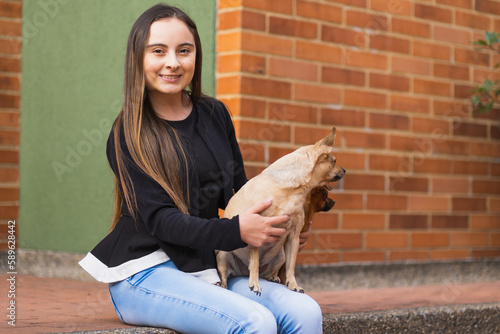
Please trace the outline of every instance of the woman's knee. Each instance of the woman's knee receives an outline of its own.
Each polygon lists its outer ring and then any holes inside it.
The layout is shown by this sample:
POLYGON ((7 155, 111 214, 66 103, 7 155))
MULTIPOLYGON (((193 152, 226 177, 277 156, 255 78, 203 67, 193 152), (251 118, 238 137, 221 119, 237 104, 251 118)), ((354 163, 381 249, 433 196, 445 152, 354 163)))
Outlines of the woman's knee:
POLYGON ((282 320, 279 326, 284 333, 309 333, 313 334, 322 333, 322 312, 320 307, 316 301, 309 296, 304 294, 294 296, 297 298, 291 298, 294 300, 288 302, 284 308, 285 315, 282 320))

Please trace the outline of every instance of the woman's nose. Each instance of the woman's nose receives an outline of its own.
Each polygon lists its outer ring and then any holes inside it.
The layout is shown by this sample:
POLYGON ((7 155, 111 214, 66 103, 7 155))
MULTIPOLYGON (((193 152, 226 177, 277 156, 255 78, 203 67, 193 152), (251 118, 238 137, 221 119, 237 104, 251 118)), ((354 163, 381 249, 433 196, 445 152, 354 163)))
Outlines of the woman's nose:
POLYGON ((180 65, 178 61, 175 53, 171 53, 166 56, 165 65, 166 68, 176 68, 180 65))

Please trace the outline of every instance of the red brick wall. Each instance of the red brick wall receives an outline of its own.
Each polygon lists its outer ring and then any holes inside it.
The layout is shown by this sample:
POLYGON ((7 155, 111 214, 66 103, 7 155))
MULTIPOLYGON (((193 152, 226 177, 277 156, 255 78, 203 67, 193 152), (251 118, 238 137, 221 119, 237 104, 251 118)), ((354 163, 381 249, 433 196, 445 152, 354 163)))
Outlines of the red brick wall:
POLYGON ((22 4, 21 0, 0 0, 0 250, 7 250, 8 220, 17 220, 18 216, 19 184, 19 163, 20 119, 20 95, 21 73, 21 20, 22 4))
POLYGON ((344 180, 336 184, 330 196, 337 202, 333 211, 316 216, 313 223, 314 233, 299 259, 300 263, 321 263, 379 261, 461 259, 500 256, 500 110, 488 115, 472 114, 468 98, 469 90, 489 75, 491 66, 500 61, 500 57, 474 51, 472 41, 482 36, 484 31, 500 31, 500 2, 488 0, 279 0, 219 0, 217 48, 217 96, 231 108, 249 176, 253 176, 279 157, 302 145, 310 144, 323 137, 335 125, 338 131, 335 155, 339 164, 349 170, 344 180))

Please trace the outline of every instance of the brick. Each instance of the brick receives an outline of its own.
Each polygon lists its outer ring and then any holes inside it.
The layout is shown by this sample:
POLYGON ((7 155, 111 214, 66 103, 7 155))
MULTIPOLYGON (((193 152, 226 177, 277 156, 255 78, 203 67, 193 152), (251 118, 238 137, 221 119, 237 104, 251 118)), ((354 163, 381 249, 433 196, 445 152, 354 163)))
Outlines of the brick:
POLYGON ((446 247, 450 245, 450 237, 449 233, 435 232, 414 232, 411 236, 411 244, 412 248, 427 248, 442 247, 446 247))
POLYGON ((419 79, 415 79, 413 84, 415 93, 422 94, 440 96, 451 96, 451 87, 450 83, 446 82, 441 82, 430 80, 419 79))
POLYGON ((239 32, 222 33, 218 32, 216 39, 217 39, 216 46, 216 51, 219 53, 230 51, 240 51, 241 49, 241 32, 237 31, 239 32))
POLYGON ((388 20, 385 15, 375 14, 370 14, 363 11, 352 10, 346 9, 346 24, 349 26, 353 26, 371 30, 377 30, 386 31, 388 28, 388 20))
POLYGON ((432 251, 431 252, 431 258, 434 260, 444 260, 457 259, 461 259, 468 258, 469 256, 469 251, 467 250, 434 250, 432 251))
POLYGON ((468 220, 468 216, 464 215, 433 215, 431 219, 431 225, 433 229, 466 229, 469 225, 468 220))
POLYGON ((431 28, 430 24, 406 19, 403 18, 393 17, 391 23, 391 30, 394 32, 414 36, 426 38, 430 38, 431 28))
POLYGON ((1 131, 0 132, 0 145, 3 146, 19 146, 20 142, 20 135, 19 131, 11 131, 3 130, 1 131))
POLYGON ((1 112, 0 110, 0 126, 5 127, 19 127, 20 125, 20 113, 18 112, 1 112))
POLYGON ((265 149, 264 145, 259 144, 239 143, 239 145, 243 158, 244 161, 258 161, 265 162, 265 149))
POLYGON ((386 12, 392 15, 397 15, 412 16, 412 10, 413 6, 412 1, 406 0, 395 1, 393 0, 371 0, 370 5, 371 9, 378 11, 386 12))
POLYGON ((348 49, 345 53, 345 64, 351 66, 365 68, 371 68, 375 69, 384 70, 388 68, 388 59, 386 55, 374 53, 375 52, 366 52, 352 49, 348 49))
POLYGON ((13 36, 20 37, 21 35, 21 22, 18 22, 10 20, 4 20, 0 18, 0 35, 7 36, 13 36))
POLYGON ((452 235, 452 246, 466 247, 470 247, 487 246, 488 244, 488 233, 482 232, 453 232, 452 235))
POLYGON ((409 230, 418 229, 428 229, 428 219, 427 215, 407 214, 391 214, 390 216, 389 225, 390 229, 405 229, 409 230))
POLYGON ((361 111, 340 109, 323 108, 321 111, 321 123, 324 124, 340 125, 360 127, 365 127, 365 112, 361 111))
POLYGON ((291 99, 291 84, 287 82, 282 81, 249 77, 241 77, 241 93, 245 94, 263 96, 270 97, 287 99, 291 99))
POLYGON ((488 202, 489 212, 500 213, 500 198, 494 198, 490 197, 489 199, 488 197, 488 202))
POLYGON ((452 200, 452 210, 458 212, 465 212, 469 211, 474 212, 482 212, 486 211, 487 206, 486 205, 486 198, 480 198, 476 197, 472 198, 460 197, 453 197, 452 200))
POLYGON ((434 40, 439 41, 456 44, 470 45, 472 38, 469 30, 464 30, 456 28, 451 28, 443 26, 435 26, 433 34, 434 36, 434 40))
POLYGON ((407 246, 407 233, 389 232, 390 233, 378 232, 368 232, 366 235, 366 246, 368 249, 373 248, 382 248, 386 249, 397 248, 403 248, 407 246))
POLYGON ((429 113, 430 110, 429 99, 425 98, 417 98, 409 96, 402 95, 398 95, 390 94, 390 109, 395 110, 420 113, 429 113))
POLYGON ((471 252, 471 256, 474 258, 496 258, 500 257, 500 249, 494 249, 490 250, 472 250, 471 252))
POLYGON ((337 6, 332 5, 300 0, 297 3, 296 7, 297 15, 309 18, 338 23, 342 23, 342 8, 337 6))
POLYGON ((462 120, 454 120, 453 125, 453 130, 454 128, 453 135, 456 136, 461 136, 472 137, 487 138, 487 134, 488 130, 487 126, 483 124, 473 123, 462 120))
POLYGON ((422 4, 415 4, 415 17, 420 18, 426 20, 436 21, 440 23, 452 23, 452 12, 451 10, 440 7, 422 4))
POLYGON ((491 176, 500 177, 500 163, 493 163, 492 161, 491 166, 491 170, 490 174, 491 176))
POLYGON ((19 206, 17 205, 7 205, 3 206, 4 205, 0 206, 0 219, 14 219, 18 217, 19 213, 19 206))
POLYGON ((332 83, 337 83, 347 85, 365 86, 365 73, 361 71, 358 71, 325 66, 322 69, 322 73, 321 77, 323 82, 332 83))
POLYGON ((471 154, 478 156, 495 157, 499 157, 500 155, 500 144, 495 143, 490 141, 491 142, 471 142, 470 145, 470 150, 471 154))
POLYGON ((270 146, 268 150, 269 150, 269 155, 268 162, 271 163, 272 163, 280 158, 285 155, 290 153, 294 151, 295 147, 293 149, 288 147, 280 147, 270 146))
POLYGON ((428 138, 421 138, 407 137, 398 135, 394 135, 390 134, 389 137, 389 145, 390 149, 394 150, 416 152, 421 152, 422 154, 431 153, 432 145, 432 139, 428 138))
POLYGON ((255 99, 236 97, 231 98, 220 98, 225 103, 232 115, 236 115, 252 117, 259 118, 264 118, 266 114, 266 104, 264 101, 255 99))
POLYGON ((470 218, 471 223, 470 224, 472 229, 476 229, 493 230, 493 229, 500 230, 500 215, 487 214, 485 215, 478 214, 474 214, 470 216, 470 218))
POLYGON ((436 3, 446 5, 451 6, 468 9, 472 9, 472 0, 437 0, 436 3))
POLYGON ((456 98, 461 99, 469 99, 471 95, 471 91, 475 89, 476 88, 474 85, 470 84, 463 84, 455 83, 454 88, 455 91, 453 96, 456 98))
POLYGON ((455 15, 455 21, 457 25, 463 26, 468 28, 472 28, 479 29, 485 31, 489 31, 491 24, 491 19, 484 15, 475 14, 470 12, 456 10, 455 15))
POLYGON ((266 27, 266 18, 264 14, 258 13, 252 11, 244 10, 237 10, 233 11, 225 12, 220 12, 218 15, 219 23, 218 30, 238 29, 241 28, 254 30, 265 31, 266 27))
POLYGON ((10 150, 6 148, 2 148, 4 149, 0 149, 0 164, 18 164, 19 162, 19 151, 17 150, 10 150))
POLYGON ((375 114, 371 113, 369 117, 369 126, 373 128, 378 128, 396 130, 409 130, 409 118, 406 116, 386 114, 375 114))
POLYGON ((237 7, 241 7, 243 2, 243 0, 222 0, 218 1, 218 8, 223 10, 224 9, 232 8, 237 7))
POLYGON ((319 229, 329 229, 329 230, 338 228, 338 214, 334 214, 321 212, 313 216, 313 227, 316 232, 319 229))
POLYGON ((467 117, 469 113, 469 107, 461 103, 455 102, 441 101, 435 100, 433 104, 434 113, 439 115, 443 115, 449 117, 455 116, 460 117, 467 117))
POLYGON ((443 212, 449 211, 450 207, 450 201, 448 197, 442 196, 435 196, 415 195, 411 195, 409 199, 409 210, 417 212, 417 211, 432 212, 443 212))
POLYGON ((217 95, 232 94, 236 94, 240 93, 241 89, 241 78, 238 76, 232 75, 234 76, 225 77, 221 77, 217 79, 217 85, 216 89, 217 95))
POLYGON ((363 209, 363 195, 356 193, 334 193, 332 199, 336 201, 335 208, 337 210, 355 210, 359 211, 359 210, 363 209))
POLYGON ((396 171, 405 173, 410 172, 410 167, 411 163, 408 156, 402 155, 394 156, 379 154, 371 154, 369 158, 369 170, 396 171))
POLYGON ((329 63, 340 63, 342 58, 342 51, 340 47, 331 45, 327 45, 323 43, 312 42, 306 41, 296 40, 296 57, 299 58, 318 61, 329 63))
POLYGON ((269 22, 269 32, 273 34, 277 34, 281 35, 299 37, 304 38, 315 39, 317 34, 317 26, 315 23, 294 19, 290 19, 279 17, 271 17, 269 22))
POLYGON ((342 257, 343 262, 382 262, 386 260, 385 252, 380 251, 378 252, 343 252, 342 257))
POLYGON ((306 106, 281 103, 277 103, 271 102, 269 105, 269 118, 277 120, 298 122, 309 123, 317 123, 317 108, 307 105, 306 106))
POLYGON ((0 72, 6 72, 17 73, 21 72, 21 60, 17 58, 14 58, 0 57, 0 72))
POLYGON ((452 79, 463 80, 470 80, 469 68, 464 66, 447 64, 435 63, 434 66, 434 75, 440 77, 452 79))
POLYGON ((474 194, 487 194, 500 195, 500 181, 488 180, 478 180, 476 179, 472 181, 472 190, 474 194))
POLYGON ((492 233, 491 236, 491 241, 490 245, 493 247, 500 247, 500 233, 492 233))
POLYGON ((397 210, 405 210, 407 207, 407 203, 408 201, 407 196, 397 195, 367 194, 367 209, 372 210, 382 210, 386 211, 397 210))
POLYGON ((412 122, 412 131, 414 132, 427 133, 431 133, 443 135, 450 135, 450 123, 446 120, 442 120, 431 118, 427 118, 413 117, 412 122))
POLYGON ((357 90, 347 89, 346 88, 344 96, 344 104, 347 105, 383 109, 387 108, 387 95, 383 93, 377 93, 357 90))
POLYGON ((390 186, 389 190, 393 191, 416 192, 428 192, 429 188, 429 182, 428 178, 409 177, 405 177, 401 176, 395 177, 391 176, 389 180, 390 180, 390 186))
POLYGON ((429 252, 425 251, 391 251, 390 256, 390 261, 400 261, 419 260, 429 260, 430 256, 429 252))
POLYGON ((281 123, 267 122, 257 122, 244 120, 240 120, 235 122, 238 126, 239 132, 237 134, 239 138, 254 139, 264 141, 271 141, 290 142, 291 138, 290 133, 290 127, 281 123))
POLYGON ((392 70, 396 72, 400 72, 406 74, 430 75, 431 73, 431 65, 430 61, 424 60, 420 60, 404 56, 396 55, 392 55, 392 70))
POLYGON ((317 242, 325 248, 334 249, 346 249, 361 248, 362 244, 362 233, 317 233, 317 242))
POLYGON ((340 89, 323 85, 307 84, 296 83, 294 86, 294 90, 295 94, 294 98, 297 100, 321 103, 335 104, 339 104, 341 100, 340 99, 341 93, 340 89))
POLYGON ((334 151, 333 154, 337 159, 337 165, 342 167, 348 171, 355 170, 365 170, 365 153, 360 153, 346 152, 342 150, 340 151, 334 151))
POLYGON ((499 16, 500 10, 500 4, 498 1, 490 0, 476 0, 475 3, 475 9, 478 11, 490 14, 491 13, 495 13, 499 16))
POLYGON ((15 109, 19 109, 20 107, 20 96, 18 95, 4 94, 0 93, 0 108, 15 109))
POLYGON ((364 230, 385 229, 385 215, 377 213, 344 213, 342 220, 342 230, 364 230))
POLYGON ((16 55, 20 55, 21 53, 21 41, 19 37, 19 39, 15 39, 12 37, 8 37, 2 38, 4 37, 0 36, 0 50, 2 50, 1 54, 2 52, 3 54, 16 55))
POLYGON ((293 41, 288 38, 250 32, 241 32, 241 50, 277 55, 286 56, 292 56, 293 41))
POLYGON ((370 47, 371 49, 408 54, 409 54, 410 50, 410 42, 406 39, 401 38, 382 35, 370 35, 370 47))
POLYGON ((367 37, 365 33, 352 29, 339 28, 334 26, 322 25, 321 34, 321 38, 323 42, 329 42, 337 44, 344 44, 361 48, 366 46, 367 37))
POLYGON ((442 141, 435 141, 432 147, 435 153, 440 153, 456 155, 467 155, 471 152, 474 152, 471 149, 468 141, 452 140, 446 140, 442 141))
POLYGON ((416 56, 435 59, 447 60, 451 60, 451 54, 452 50, 449 46, 445 46, 441 44, 431 43, 423 41, 417 40, 413 40, 413 55, 416 56))
POLYGON ((281 13, 286 14, 292 14, 293 8, 293 4, 292 0, 273 1, 261 0, 242 0, 243 6, 247 7, 261 10, 265 11, 281 13))
POLYGON ((464 48, 456 47, 454 55, 455 61, 459 63, 463 63, 472 65, 489 66, 490 60, 490 54, 488 53, 478 52, 470 48, 464 48))
POLYGON ((350 173, 348 178, 343 179, 344 189, 349 190, 381 190, 381 191, 385 189, 385 177, 381 175, 377 175, 361 174, 350 173))
POLYGON ((359 148, 381 148, 379 149, 385 148, 385 143, 386 141, 385 134, 382 134, 365 132, 347 131, 347 130, 343 132, 343 139, 345 140, 344 144, 348 147, 359 148))
POLYGON ((488 175, 488 163, 479 161, 467 160, 455 160, 452 164, 452 174, 473 175, 488 175))
POLYGON ((17 188, 13 188, 1 187, 0 190, 0 202, 15 202, 19 201, 19 189, 17 188))
POLYGON ((289 60, 284 58, 271 58, 269 61, 269 73, 271 76, 275 76, 308 81, 317 81, 317 65, 313 64, 309 62, 293 60, 289 60))
POLYGON ((227 54, 223 55, 219 55, 217 58, 217 69, 218 73, 237 72, 245 72, 249 73, 262 74, 266 73, 266 60, 264 57, 252 55, 244 54, 227 54))
POLYGON ((331 132, 331 129, 323 129, 311 126, 307 127, 303 126, 295 126, 294 129, 294 143, 304 145, 311 145, 315 143, 326 136, 331 132))
POLYGON ((390 90, 397 91, 409 91, 410 81, 407 77, 398 76, 394 75, 388 75, 375 73, 371 73, 369 77, 370 87, 390 90))
POLYGON ((21 2, 0 1, 0 12, 2 17, 17 18, 21 18, 22 14, 22 6, 21 2))
POLYGON ((434 177, 432 180, 432 189, 434 193, 444 193, 455 194, 460 193, 465 194, 463 193, 468 193, 469 189, 469 180, 466 178, 440 178, 434 177))
POLYGON ((429 158, 423 157, 414 158, 413 168, 414 172, 419 173, 447 174, 451 173, 452 169, 452 162, 444 159, 439 159, 429 158))

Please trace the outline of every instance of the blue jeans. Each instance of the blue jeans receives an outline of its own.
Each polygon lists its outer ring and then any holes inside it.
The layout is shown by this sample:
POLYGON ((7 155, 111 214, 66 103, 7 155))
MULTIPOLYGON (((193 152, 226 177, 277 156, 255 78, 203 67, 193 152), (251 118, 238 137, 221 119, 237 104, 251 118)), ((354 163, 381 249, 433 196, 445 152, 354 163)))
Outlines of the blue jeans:
POLYGON ((125 324, 168 328, 184 333, 298 333, 313 334, 322 332, 322 315, 319 305, 308 295, 294 292, 280 284, 260 280, 262 295, 258 296, 248 288, 248 277, 237 277, 229 279, 227 290, 204 281, 178 270, 171 260, 138 273, 125 280, 109 285, 110 294, 117 314, 125 324))

